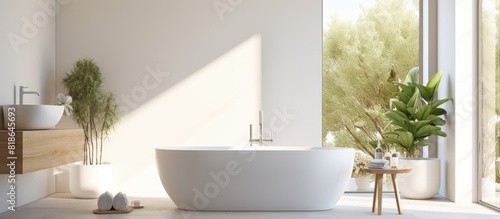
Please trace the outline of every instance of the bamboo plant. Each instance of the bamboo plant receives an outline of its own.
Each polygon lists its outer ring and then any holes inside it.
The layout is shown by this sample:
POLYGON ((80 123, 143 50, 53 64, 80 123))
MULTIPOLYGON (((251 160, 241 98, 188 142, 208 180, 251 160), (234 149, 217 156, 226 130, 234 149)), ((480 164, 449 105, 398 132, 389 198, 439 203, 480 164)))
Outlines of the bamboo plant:
POLYGON ((418 83, 419 71, 418 66, 409 71, 405 80, 403 83, 397 83, 400 91, 395 93, 396 98, 391 99, 392 109, 388 110, 384 115, 390 120, 394 130, 383 133, 387 137, 383 140, 388 143, 392 143, 399 147, 407 157, 418 157, 419 153, 419 147, 428 145, 432 142, 427 138, 433 135, 445 137, 448 135, 441 130, 441 126, 445 125, 446 121, 439 116, 447 115, 447 111, 439 106, 453 99, 451 98, 437 99, 437 92, 442 76, 442 72, 437 73, 424 85, 418 83))
POLYGON ((69 94, 73 99, 72 105, 73 109, 72 119, 84 130, 84 154, 83 165, 100 165, 102 161, 103 147, 103 142, 108 136, 110 132, 118 121, 119 111, 118 106, 113 93, 106 93, 102 88, 103 77, 98 66, 93 59, 85 58, 75 61, 72 71, 63 79, 63 83, 69 94))

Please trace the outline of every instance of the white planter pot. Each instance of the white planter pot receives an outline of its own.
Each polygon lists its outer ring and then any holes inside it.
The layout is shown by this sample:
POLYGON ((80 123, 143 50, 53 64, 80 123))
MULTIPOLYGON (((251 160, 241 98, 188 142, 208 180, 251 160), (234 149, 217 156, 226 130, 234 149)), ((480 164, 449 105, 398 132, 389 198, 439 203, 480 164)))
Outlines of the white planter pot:
POLYGON ((363 176, 356 178, 355 177, 356 188, 357 186, 357 191, 367 191, 369 189, 371 181, 369 175, 365 176, 363 176))
POLYGON ((428 199, 433 197, 439 191, 440 185, 440 160, 436 158, 399 158, 399 167, 409 167, 413 169, 411 172, 403 174, 398 174, 397 177, 399 190, 403 197, 411 199, 428 199))
POLYGON ((107 191, 111 190, 112 184, 112 164, 106 163, 108 164, 94 165, 84 165, 78 164, 70 167, 70 173, 69 184, 71 193, 77 198, 97 198, 103 193, 107 191))

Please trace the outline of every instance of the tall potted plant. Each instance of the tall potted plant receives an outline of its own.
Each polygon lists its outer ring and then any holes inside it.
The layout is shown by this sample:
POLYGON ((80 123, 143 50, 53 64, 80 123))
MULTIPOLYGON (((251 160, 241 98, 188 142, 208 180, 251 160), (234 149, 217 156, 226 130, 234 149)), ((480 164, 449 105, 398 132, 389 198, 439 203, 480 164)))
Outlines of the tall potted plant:
POLYGON ((431 144, 429 137, 434 135, 444 137, 448 136, 440 128, 447 123, 441 116, 446 115, 447 111, 439 106, 453 99, 450 98, 437 99, 437 93, 443 72, 438 72, 430 79, 426 85, 418 84, 419 72, 418 66, 409 71, 404 82, 398 84, 400 91, 395 93, 396 98, 391 99, 391 109, 384 114, 391 122, 393 130, 385 133, 385 142, 395 144, 402 152, 406 159, 401 159, 400 165, 413 167, 413 171, 408 174, 404 174, 399 177, 400 187, 400 191, 406 198, 419 199, 425 199, 433 197, 439 191, 440 179, 440 160, 435 158, 418 158, 420 152, 419 148, 431 144))
POLYGON ((112 172, 112 168, 111 164, 102 162, 103 148, 103 144, 108 135, 118 121, 119 111, 114 95, 111 93, 106 93, 102 88, 103 77, 97 64, 91 58, 84 58, 75 62, 74 66, 71 72, 63 79, 63 83, 69 94, 73 99, 72 103, 73 109, 72 119, 83 129, 84 135, 84 155, 82 164, 73 166, 70 173, 70 189, 73 195, 79 198, 96 198, 105 191, 111 189, 112 172))

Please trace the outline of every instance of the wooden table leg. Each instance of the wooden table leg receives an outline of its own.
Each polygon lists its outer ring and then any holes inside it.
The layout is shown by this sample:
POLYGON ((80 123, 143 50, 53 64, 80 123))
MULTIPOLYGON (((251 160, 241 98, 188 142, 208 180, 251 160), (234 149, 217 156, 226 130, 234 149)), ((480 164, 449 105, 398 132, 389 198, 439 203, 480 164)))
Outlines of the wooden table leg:
POLYGON ((378 191, 377 195, 378 203, 378 215, 381 215, 382 209, 382 189, 383 181, 382 183, 383 178, 383 174, 377 174, 378 181, 377 185, 378 191))
POLYGON ((374 213, 377 205, 377 202, 376 202, 378 195, 377 197, 378 191, 378 174, 376 174, 375 177, 375 184, 374 191, 373 200, 372 209, 372 213, 374 213))
POLYGON ((396 175, 398 174, 391 174, 392 178, 392 181, 394 189, 395 197, 397 205, 397 207, 399 215, 403 215, 401 214, 403 213, 400 206, 400 199, 399 194, 398 187, 396 179, 396 175))

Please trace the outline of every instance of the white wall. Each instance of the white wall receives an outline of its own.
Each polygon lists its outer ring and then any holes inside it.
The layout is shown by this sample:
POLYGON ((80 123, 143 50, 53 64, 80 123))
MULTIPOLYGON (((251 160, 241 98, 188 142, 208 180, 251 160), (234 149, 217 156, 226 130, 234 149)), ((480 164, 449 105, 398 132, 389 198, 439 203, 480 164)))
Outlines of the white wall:
MULTIPOLYGON (((74 0, 62 7, 57 18, 57 92, 63 91, 61 81, 77 59, 90 56, 98 63, 105 78, 104 89, 115 93, 120 101, 122 111, 120 123, 110 137, 104 157, 114 164, 114 190, 130 193, 164 193, 156 171, 154 149, 160 146, 179 145, 234 145, 247 144, 250 123, 254 124, 254 133, 257 133, 259 108, 264 110, 265 127, 274 129, 274 145, 302 145, 321 146, 321 92, 322 0, 295 0, 209 1, 161 0, 137 1, 133 0, 74 0)), ((60 127, 71 126, 71 122, 67 119, 60 127)))
POLYGON ((477 202, 477 121, 477 46, 477 8, 476 1, 470 0, 443 0, 438 2, 438 69, 445 73, 442 80, 439 92, 440 98, 447 97, 454 97, 453 105, 446 103, 445 108, 449 113, 447 119, 448 123, 443 130, 448 133, 448 138, 439 138, 439 157, 444 160, 442 167, 442 183, 440 194, 455 202, 477 202))
POLYGON ((2 90, 0 93, 0 105, 13 104, 14 100, 14 85, 21 86, 28 86, 30 90, 35 90, 40 92, 41 96, 29 95, 25 95, 25 104, 54 104, 55 96, 55 21, 54 16, 48 15, 41 5, 46 5, 55 2, 51 0, 27 0, 17 1, 9 0, 7 1, 1 1, 0 16, 1 16, 0 25, 3 33, 0 42, 0 74, 1 78, 0 83, 2 90))
MULTIPOLYGON (((27 95, 23 101, 27 104, 54 104, 55 94, 55 9, 49 5, 54 5, 55 0, 5 0, 0 2, 0 28, 2 32, 0 39, 0 105, 13 104, 14 100, 14 85, 21 86, 28 86, 30 90, 40 91, 41 96, 27 95)), ((28 174, 16 175, 16 201, 18 206, 46 196, 54 192, 54 177, 51 170, 44 170, 28 174)), ((0 200, 0 212, 7 211, 7 193, 11 184, 7 181, 9 175, 3 174, 0 177, 0 200)))

